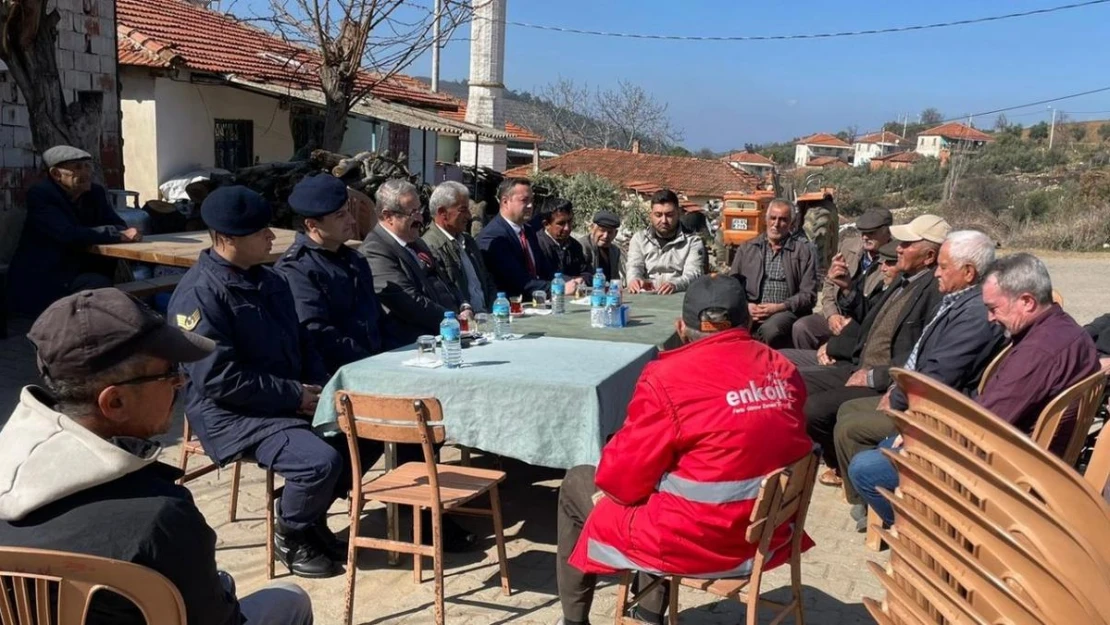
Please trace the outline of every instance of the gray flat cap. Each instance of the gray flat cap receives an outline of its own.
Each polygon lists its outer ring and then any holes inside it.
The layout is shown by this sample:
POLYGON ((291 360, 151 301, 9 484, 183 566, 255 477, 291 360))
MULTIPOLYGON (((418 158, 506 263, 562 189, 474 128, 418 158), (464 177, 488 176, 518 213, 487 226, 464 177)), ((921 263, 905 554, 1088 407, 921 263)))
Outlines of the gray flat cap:
POLYGON ((42 156, 44 164, 49 168, 67 162, 85 160, 91 160, 92 156, 87 152, 75 147, 64 145, 59 145, 51 148, 45 151, 42 156))

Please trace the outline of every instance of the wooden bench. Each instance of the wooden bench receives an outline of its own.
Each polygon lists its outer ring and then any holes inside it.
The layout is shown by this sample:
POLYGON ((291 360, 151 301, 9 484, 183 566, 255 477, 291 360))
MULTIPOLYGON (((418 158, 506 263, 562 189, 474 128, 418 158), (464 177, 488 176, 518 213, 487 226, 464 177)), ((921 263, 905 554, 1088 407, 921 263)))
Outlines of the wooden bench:
POLYGON ((172 292, 185 274, 179 274, 177 275, 166 275, 144 280, 138 280, 114 285, 115 287, 123 291, 136 297, 144 297, 164 292, 172 292))

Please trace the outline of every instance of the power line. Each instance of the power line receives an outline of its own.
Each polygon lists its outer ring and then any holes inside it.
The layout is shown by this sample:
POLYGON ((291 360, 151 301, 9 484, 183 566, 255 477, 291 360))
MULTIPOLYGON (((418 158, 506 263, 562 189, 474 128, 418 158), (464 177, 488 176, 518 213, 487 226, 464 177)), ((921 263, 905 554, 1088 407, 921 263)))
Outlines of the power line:
MULTIPOLYGON (((935 23, 875 29, 822 33, 814 33, 782 35, 714 36, 657 35, 653 34, 613 32, 563 27, 505 20, 505 24, 518 27, 573 34, 620 38, 654 40, 735 42, 825 39, 920 31, 991 22, 1047 14, 1109 3, 1110 0, 1089 0, 1054 7, 985 17, 935 23)), ((486 19, 475 16, 474 19, 486 19)))

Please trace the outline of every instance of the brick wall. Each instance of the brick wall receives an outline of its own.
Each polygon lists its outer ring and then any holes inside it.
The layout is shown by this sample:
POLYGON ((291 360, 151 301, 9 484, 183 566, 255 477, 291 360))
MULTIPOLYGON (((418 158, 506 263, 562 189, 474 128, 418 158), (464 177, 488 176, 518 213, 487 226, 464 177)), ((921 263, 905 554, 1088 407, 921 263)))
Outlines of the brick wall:
MULTIPOLYGON (((103 92, 102 130, 98 149, 106 186, 113 188, 122 187, 122 160, 118 90, 115 17, 115 0, 51 0, 48 7, 59 11, 57 62, 66 103, 72 102, 80 91, 103 92)), ((40 163, 32 142, 26 103, 8 72, 0 73, 0 263, 6 262, 14 248, 24 213, 23 198, 26 188, 40 175, 40 163)))

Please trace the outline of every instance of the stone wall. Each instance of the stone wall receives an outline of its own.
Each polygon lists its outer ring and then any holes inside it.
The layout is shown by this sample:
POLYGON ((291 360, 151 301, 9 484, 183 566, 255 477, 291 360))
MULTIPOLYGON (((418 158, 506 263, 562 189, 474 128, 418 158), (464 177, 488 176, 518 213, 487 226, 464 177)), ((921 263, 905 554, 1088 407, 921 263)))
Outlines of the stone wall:
MULTIPOLYGON (((57 62, 66 103, 74 101, 80 92, 99 92, 103 94, 102 127, 99 146, 91 146, 98 154, 106 186, 117 189, 123 185, 114 0, 50 0, 48 10, 58 10, 57 62)), ((41 167, 29 127, 29 118, 26 101, 5 67, 0 73, 0 265, 8 261, 17 241, 25 210, 24 197, 27 187, 41 175, 41 167)))

